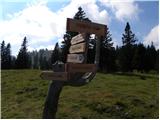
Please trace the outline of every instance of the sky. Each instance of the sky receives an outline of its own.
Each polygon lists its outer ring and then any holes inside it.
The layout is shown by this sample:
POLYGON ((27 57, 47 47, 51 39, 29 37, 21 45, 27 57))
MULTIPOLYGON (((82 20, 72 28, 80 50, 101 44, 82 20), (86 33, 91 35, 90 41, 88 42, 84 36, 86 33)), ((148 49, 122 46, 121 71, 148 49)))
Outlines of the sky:
POLYGON ((84 11, 89 19, 93 22, 107 25, 112 36, 113 41, 115 47, 116 45, 121 46, 122 44, 122 35, 124 31, 127 21, 130 24, 132 32, 135 33, 137 40, 138 38, 138 43, 140 42, 147 46, 152 42, 158 50, 159 46, 159 4, 158 0, 150 1, 143 0, 139 1, 131 0, 114 0, 0 0, 0 43, 4 40, 6 44, 9 43, 11 44, 12 55, 17 55, 22 43, 24 37, 26 36, 28 41, 28 51, 43 49, 47 48, 53 50, 56 42, 62 43, 61 42, 66 31, 66 18, 72 18, 78 10, 78 7, 81 6, 84 11))

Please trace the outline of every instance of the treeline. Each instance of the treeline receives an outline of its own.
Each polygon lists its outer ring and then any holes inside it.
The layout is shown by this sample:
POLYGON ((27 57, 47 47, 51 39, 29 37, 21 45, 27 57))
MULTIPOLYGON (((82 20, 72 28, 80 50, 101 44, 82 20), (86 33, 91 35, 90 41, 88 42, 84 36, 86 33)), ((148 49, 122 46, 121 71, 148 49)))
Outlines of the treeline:
POLYGON ((17 57, 11 55, 11 47, 9 43, 8 43, 6 47, 5 42, 6 41, 2 41, 1 46, 1 69, 42 69, 42 70, 46 69, 50 69, 52 68, 51 59, 51 55, 52 51, 47 49, 40 49, 38 52, 37 50, 30 52, 28 52, 27 47, 27 39, 25 36, 24 39, 18 54, 17 57))
MULTIPOLYGON (((136 70, 140 72, 148 72, 152 70, 158 71, 159 69, 159 50, 156 50, 155 47, 152 41, 151 45, 145 46, 141 43, 139 43, 131 29, 130 25, 127 21, 126 27, 124 28, 124 32, 122 35, 122 46, 117 46, 115 49, 113 46, 112 36, 109 30, 109 28, 106 29, 106 36, 103 37, 105 38, 101 38, 100 53, 100 58, 99 71, 102 72, 114 72, 118 71, 127 72, 131 72, 134 70, 136 70)), ((62 41, 61 47, 57 42, 53 51, 45 49, 40 49, 42 50, 29 52, 27 50, 27 39, 25 36, 23 41, 17 57, 11 56, 11 47, 9 43, 6 46, 4 41, 2 41, 1 46, 1 68, 4 69, 44 69, 52 69, 52 64, 56 62, 57 61, 61 61, 66 64, 67 58, 67 54, 69 54, 70 40, 71 42, 72 37, 79 34, 76 32, 66 32, 64 35, 64 41, 62 41)), ((96 38, 90 37, 89 38, 89 45, 87 63, 94 63, 95 56, 96 42, 95 43, 96 38)), ((74 19, 91 22, 91 20, 90 19, 86 17, 85 12, 83 11, 81 7, 79 7, 77 12, 74 17, 74 19)))

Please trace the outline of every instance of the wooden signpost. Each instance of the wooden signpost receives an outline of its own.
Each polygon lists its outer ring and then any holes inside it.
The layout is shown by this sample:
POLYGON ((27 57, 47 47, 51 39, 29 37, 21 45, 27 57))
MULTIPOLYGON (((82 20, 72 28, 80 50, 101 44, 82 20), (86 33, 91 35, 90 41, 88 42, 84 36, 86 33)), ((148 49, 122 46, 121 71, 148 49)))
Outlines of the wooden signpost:
POLYGON ((96 48, 95 63, 93 64, 87 64, 87 55, 89 43, 89 37, 88 35, 92 33, 97 35, 98 36, 105 36, 107 26, 101 24, 83 21, 79 20, 75 20, 68 18, 67 19, 67 31, 79 32, 79 34, 71 39, 71 45, 69 49, 69 53, 67 56, 67 63, 61 67, 63 65, 55 64, 54 65, 54 71, 56 71, 57 72, 47 71, 43 71, 41 75, 41 78, 45 79, 52 80, 52 83, 50 85, 47 96, 43 113, 43 118, 48 119, 56 118, 55 117, 57 110, 58 101, 60 93, 64 85, 73 85, 72 82, 76 83, 76 81, 78 85, 83 85, 89 83, 86 81, 91 81, 95 75, 96 73, 97 67, 99 63, 100 45, 100 40, 96 39, 96 48))

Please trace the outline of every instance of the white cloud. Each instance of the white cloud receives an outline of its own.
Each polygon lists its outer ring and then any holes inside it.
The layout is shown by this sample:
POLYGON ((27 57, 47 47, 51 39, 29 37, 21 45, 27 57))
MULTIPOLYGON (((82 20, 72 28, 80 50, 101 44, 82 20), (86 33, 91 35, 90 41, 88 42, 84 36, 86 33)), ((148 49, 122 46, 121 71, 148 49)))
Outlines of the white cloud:
POLYGON ((157 50, 159 47, 159 25, 158 25, 153 28, 151 30, 146 36, 144 39, 144 42, 142 42, 146 45, 151 45, 152 41, 155 46, 157 50))
POLYGON ((138 4, 137 4, 132 0, 123 0, 125 1, 119 0, 100 0, 101 3, 107 7, 111 9, 116 18, 121 21, 130 20, 135 19, 133 20, 138 19, 138 15, 141 10, 140 9, 138 6, 138 4))
POLYGON ((50 42, 54 40, 56 41, 54 42, 62 41, 63 35, 65 33, 66 25, 66 19, 67 17, 72 18, 75 14, 77 11, 78 6, 82 6, 82 7, 86 13, 86 16, 90 18, 93 22, 103 23, 105 24, 109 22, 109 19, 108 14, 106 10, 100 10, 99 6, 96 4, 96 0, 71 0, 69 4, 55 12, 48 8, 46 0, 45 2, 41 0, 37 0, 32 3, 27 5, 23 10, 16 13, 7 15, 10 19, 2 21, 0 23, 0 41, 5 40, 7 44, 8 42, 11 43, 12 47, 14 50, 13 54, 17 54, 19 48, 15 47, 16 46, 20 46, 25 35, 26 36, 27 36, 30 47, 29 50, 37 49, 41 47, 40 46, 45 48, 47 47, 50 49, 52 45, 44 45, 45 42, 50 42))

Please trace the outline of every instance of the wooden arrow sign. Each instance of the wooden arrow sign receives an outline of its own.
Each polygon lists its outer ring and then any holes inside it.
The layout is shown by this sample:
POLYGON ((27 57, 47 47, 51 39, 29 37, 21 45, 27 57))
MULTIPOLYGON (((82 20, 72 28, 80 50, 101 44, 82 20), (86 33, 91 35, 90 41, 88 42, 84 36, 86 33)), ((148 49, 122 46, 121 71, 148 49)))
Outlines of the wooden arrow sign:
POLYGON ((81 32, 86 33, 91 33, 96 34, 101 36, 105 36, 106 31, 107 27, 106 25, 95 23, 86 21, 82 21, 73 19, 67 18, 67 31, 81 32))
POLYGON ((85 41, 85 36, 86 38, 85 34, 78 34, 78 35, 72 38, 71 43, 72 45, 75 44, 85 41))
POLYGON ((68 54, 67 61, 68 62, 79 63, 83 63, 84 59, 84 55, 82 54, 68 54))
POLYGON ((50 80, 54 80, 67 81, 67 72, 59 72, 47 71, 43 71, 40 76, 41 76, 42 79, 50 80))
POLYGON ((69 73, 73 73, 80 72, 84 73, 85 72, 92 72, 96 71, 96 65, 94 64, 73 64, 71 63, 70 65, 70 62, 67 66, 69 67, 67 68, 69 73))
POLYGON ((85 48, 86 44, 84 43, 79 43, 81 44, 72 45, 69 50, 70 53, 78 53, 85 52, 85 48))

